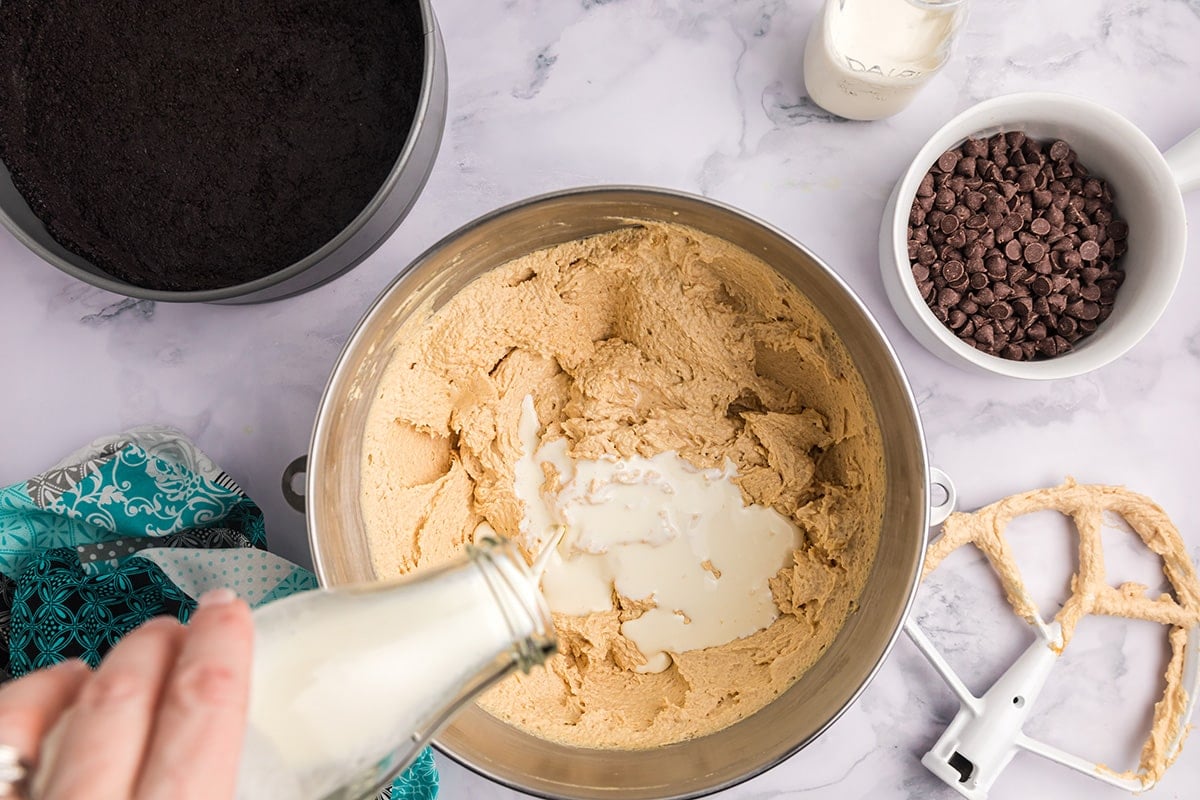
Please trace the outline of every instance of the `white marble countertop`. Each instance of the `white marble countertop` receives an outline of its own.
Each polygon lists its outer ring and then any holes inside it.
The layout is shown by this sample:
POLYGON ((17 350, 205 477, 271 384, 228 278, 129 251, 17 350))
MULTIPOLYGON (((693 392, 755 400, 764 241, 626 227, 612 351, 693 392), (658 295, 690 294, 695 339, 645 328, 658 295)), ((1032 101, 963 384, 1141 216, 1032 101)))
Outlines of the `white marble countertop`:
MULTIPOLYGON (((6 354, 0 401, 0 483, 13 482, 40 471, 87 440, 139 423, 164 422, 182 427, 264 507, 275 550, 307 563, 302 518, 283 503, 278 484, 285 464, 305 451, 321 389, 345 338, 370 301, 413 257, 452 229, 495 206, 548 190, 585 184, 636 183, 697 192, 741 207, 799 238, 830 263, 866 302, 895 344, 920 401, 933 461, 956 477, 963 507, 974 508, 1018 490, 1053 485, 1069 474, 1085 481, 1125 484, 1160 501, 1183 531, 1193 558, 1200 556, 1200 507, 1193 505, 1200 391, 1200 244, 1190 243, 1186 270, 1173 302, 1155 330, 1125 358, 1089 376, 1043 384, 973 376, 936 361, 907 334, 886 302, 876 266, 876 231, 890 186, 929 134, 957 111, 996 94, 1031 89, 1063 90, 1098 100, 1126 115, 1164 148, 1200 125, 1200 3, 1196 0, 1081 0, 1054 4, 1028 0, 976 0, 954 59, 910 108, 887 122, 849 123, 833 120, 805 98, 801 69, 803 41, 819 0, 437 0, 436 7, 449 55, 450 103, 446 136, 429 184, 405 224, 370 260, 329 286, 291 300, 255 307, 176 306, 128 300, 90 288, 48 267, 0 230, 0 334, 6 354)), ((722 795, 731 799, 954 797, 918 764, 957 708, 949 693, 905 639, 861 698, 821 739, 782 765, 722 795)), ((1163 632, 1154 625, 1094 619, 1086 623, 1041 698, 1030 732, 1113 765, 1133 764, 1165 662, 1163 632)), ((998 595, 973 554, 946 565, 922 594, 918 616, 977 690, 996 677, 1017 649, 1019 625, 1000 615, 998 595)), ((992 798, 1119 798, 1124 793, 1030 756, 1019 755, 993 790, 992 798)), ((1071 565, 1064 526, 1040 518, 1015 540, 1048 600, 1060 593, 1071 565), (1048 537, 1052 559, 1020 547, 1048 537)), ((1194 740, 1151 798, 1193 798, 1200 783, 1200 742, 1194 740)), ((517 796, 441 759, 445 798, 495 800, 517 796)), ((1120 533, 1110 536, 1113 577, 1159 576, 1120 533)), ((1200 193, 1185 199, 1190 218, 1200 222, 1200 193)))

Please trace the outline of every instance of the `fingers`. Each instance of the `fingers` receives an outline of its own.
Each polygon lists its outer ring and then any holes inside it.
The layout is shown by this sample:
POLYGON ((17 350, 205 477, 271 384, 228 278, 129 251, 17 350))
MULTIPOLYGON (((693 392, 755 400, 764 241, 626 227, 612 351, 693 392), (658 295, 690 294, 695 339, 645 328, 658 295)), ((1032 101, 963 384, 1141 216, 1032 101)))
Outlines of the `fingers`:
POLYGON ((224 589, 204 597, 187 630, 170 618, 155 619, 127 636, 92 675, 81 662, 71 662, 24 677, 0 689, 0 743, 15 747, 23 759, 38 764, 34 784, 39 799, 58 800, 80 797, 112 797, 183 800, 232 796, 235 790, 249 694, 253 625, 248 606, 224 589))
POLYGON ((163 687, 181 647, 185 631, 177 621, 169 618, 156 618, 135 630, 110 652, 98 669, 77 693, 74 704, 61 719, 54 738, 55 746, 52 760, 39 769, 39 784, 43 779, 45 800, 64 800, 81 797, 130 797, 151 735, 155 713, 163 687))
POLYGON ((202 597, 165 687, 156 726, 137 789, 138 800, 205 800, 234 795, 247 713, 253 643, 253 624, 249 607, 228 590, 218 590, 202 597))
POLYGON ((0 743, 13 747, 30 765, 38 763, 41 742, 60 716, 73 702, 80 687, 90 675, 87 665, 77 660, 71 660, 47 669, 43 669, 11 682, 0 688, 0 743))

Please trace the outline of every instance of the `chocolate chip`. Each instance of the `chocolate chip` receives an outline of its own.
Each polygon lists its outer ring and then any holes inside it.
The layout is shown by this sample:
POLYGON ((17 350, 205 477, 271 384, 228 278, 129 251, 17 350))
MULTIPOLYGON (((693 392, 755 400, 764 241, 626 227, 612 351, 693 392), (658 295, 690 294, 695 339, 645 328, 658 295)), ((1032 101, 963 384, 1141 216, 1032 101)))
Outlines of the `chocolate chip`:
POLYGON ((1070 152, 1070 146, 1064 141, 1058 140, 1053 143, 1049 149, 1049 154, 1050 158, 1056 161, 1064 161, 1070 152))
POLYGON ((1046 256, 1047 252, 1045 246, 1037 242, 1033 242, 1025 246, 1023 250, 1023 257, 1026 263, 1036 263, 1046 256))
POLYGON ((1067 314, 1080 320, 1095 320, 1099 314, 1099 307, 1097 303, 1083 300, 1080 300, 1067 306, 1066 310, 1067 314))
POLYGON ((1114 239, 1125 239, 1128 234, 1128 224, 1123 220, 1119 219, 1115 219, 1111 222, 1107 224, 1107 230, 1108 236, 1114 239))
POLYGON ((954 150, 944 152, 938 159, 937 164, 938 168, 947 173, 952 171, 957 163, 960 157, 958 152, 954 150))
POLYGON ((1081 258, 1086 261, 1094 261, 1100 256, 1100 247, 1095 241, 1086 241, 1081 244, 1078 251, 1081 258))
POLYGON ((969 138, 962 144, 962 149, 965 155, 976 157, 987 155, 988 149, 987 142, 983 139, 969 138))
POLYGON ((1019 241, 1011 238, 1007 243, 1004 249, 1005 256, 1011 261, 1018 261, 1022 256, 1022 248, 1019 241))
POLYGON ((1012 316, 1013 310, 1009 304, 1003 301, 994 303, 988 307, 987 312, 988 316, 995 320, 1005 320, 1012 316))
POLYGON ((940 222, 940 227, 943 233, 950 234, 958 230, 961 221, 955 216, 951 214, 943 217, 940 222))
POLYGON ((946 263, 943 268, 943 276, 949 283, 953 283, 965 274, 965 267, 963 263, 957 260, 953 260, 946 263))
POLYGON ((954 306, 960 301, 961 297, 960 293, 954 289, 948 287, 940 290, 937 299, 937 304, 942 307, 946 308, 954 306))
POLYGON ((1050 232, 1051 226, 1049 222, 1044 218, 1038 218, 1031 221, 1029 229, 1032 233, 1038 236, 1044 236, 1050 232))

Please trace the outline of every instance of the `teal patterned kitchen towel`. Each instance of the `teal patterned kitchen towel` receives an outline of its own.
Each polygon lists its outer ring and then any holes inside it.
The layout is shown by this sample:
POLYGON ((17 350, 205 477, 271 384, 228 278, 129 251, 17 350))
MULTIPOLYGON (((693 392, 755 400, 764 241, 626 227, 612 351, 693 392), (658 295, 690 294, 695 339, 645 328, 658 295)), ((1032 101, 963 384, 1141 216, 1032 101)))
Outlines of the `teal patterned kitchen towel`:
MULTIPOLYGON (((171 615, 186 623, 195 606, 195 599, 211 588, 231 587, 253 607, 318 586, 314 574, 267 552, 263 514, 238 485, 180 432, 167 427, 142 427, 91 443, 42 474, 0 490, 0 682, 70 658, 81 658, 94 666, 121 637, 153 616, 171 615)), ((397 800, 433 800, 438 794, 438 773, 428 749, 382 796, 397 800)))

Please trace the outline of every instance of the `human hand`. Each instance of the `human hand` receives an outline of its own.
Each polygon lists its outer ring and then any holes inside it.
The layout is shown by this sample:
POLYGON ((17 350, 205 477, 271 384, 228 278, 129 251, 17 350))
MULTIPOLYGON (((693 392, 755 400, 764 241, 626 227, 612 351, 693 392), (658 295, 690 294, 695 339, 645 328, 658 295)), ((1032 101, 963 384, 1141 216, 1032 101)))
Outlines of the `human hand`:
MULTIPOLYGON (((234 797, 247 713, 254 627, 249 607, 227 589, 204 594, 187 627, 170 618, 155 618, 128 635, 111 650, 95 673, 76 660, 34 673, 0 687, 0 745, 11 748, 34 775, 25 791, 39 800, 65 800, 83 797, 140 800, 208 800, 234 797)), ((0 781, 0 800, 6 797, 4 784, 0 781)), ((11 797, 21 797, 19 783, 11 797)))

